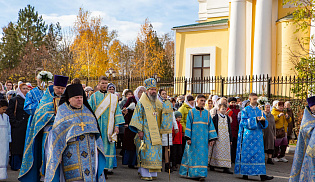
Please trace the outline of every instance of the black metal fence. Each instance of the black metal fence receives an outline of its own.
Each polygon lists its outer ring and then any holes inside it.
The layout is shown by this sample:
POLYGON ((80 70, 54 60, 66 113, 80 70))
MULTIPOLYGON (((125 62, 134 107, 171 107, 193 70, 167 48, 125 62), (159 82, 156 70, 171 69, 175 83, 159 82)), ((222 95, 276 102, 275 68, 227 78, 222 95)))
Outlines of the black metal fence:
MULTIPOLYGON (((169 79, 157 78, 157 85, 160 90, 162 88, 167 91, 170 96, 175 95, 183 95, 190 94, 195 95, 200 94, 226 96, 226 97, 233 96, 238 96, 243 98, 247 97, 249 93, 254 92, 260 95, 264 94, 268 98, 280 100, 305 99, 309 96, 313 95, 315 91, 315 77, 298 78, 294 76, 286 77, 271 77, 262 75, 260 76, 225 77, 217 76, 219 77, 192 78, 178 77, 169 79)), ((120 77, 116 77, 109 80, 116 85, 118 92, 122 92, 125 89, 135 90, 138 86, 141 86, 146 78, 120 77)), ((98 80, 90 80, 85 84, 92 86, 97 85, 98 80)))

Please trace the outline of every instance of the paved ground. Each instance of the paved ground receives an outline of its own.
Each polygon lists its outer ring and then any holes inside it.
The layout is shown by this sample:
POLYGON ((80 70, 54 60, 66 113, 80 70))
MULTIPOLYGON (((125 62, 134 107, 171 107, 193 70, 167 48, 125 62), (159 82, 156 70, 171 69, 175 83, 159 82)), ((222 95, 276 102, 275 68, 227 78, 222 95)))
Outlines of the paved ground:
MULTIPOLYGON (((274 182, 286 182, 288 181, 291 168, 293 159, 293 154, 287 154, 288 163, 281 163, 279 162, 274 165, 266 165, 267 170, 267 174, 275 177, 274 182)), ((118 168, 114 170, 114 175, 111 175, 107 181, 112 182, 131 181, 135 182, 136 181, 141 181, 138 176, 136 169, 129 169, 128 167, 120 165, 121 163, 121 158, 122 157, 118 156, 118 168)), ((232 182, 242 182, 246 181, 242 179, 240 175, 230 175, 222 173, 221 170, 214 171, 216 172, 209 171, 206 181, 217 182, 221 182, 225 181, 232 182)), ((176 172, 171 173, 171 181, 176 182, 182 181, 185 182, 194 182, 195 180, 186 179, 179 176, 178 171, 174 171, 176 172)), ((8 169, 8 174, 9 178, 6 180, 0 180, 0 181, 13 182, 17 182, 18 172, 8 169)), ((169 179, 168 173, 163 172, 158 174, 158 180, 154 180, 157 182, 168 181, 169 179)), ((251 176, 248 181, 260 181, 260 178, 257 176, 251 176)))

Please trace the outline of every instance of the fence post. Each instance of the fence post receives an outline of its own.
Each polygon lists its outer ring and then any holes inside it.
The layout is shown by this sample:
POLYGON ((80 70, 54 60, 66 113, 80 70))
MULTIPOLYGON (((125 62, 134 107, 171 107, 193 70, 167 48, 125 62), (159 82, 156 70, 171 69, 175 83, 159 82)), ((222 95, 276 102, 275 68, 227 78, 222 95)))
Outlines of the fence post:
POLYGON ((267 97, 270 98, 271 98, 271 78, 268 78, 267 87, 267 97))
POLYGON ((224 95, 224 83, 225 79, 223 78, 221 78, 221 97, 225 96, 224 95))
POLYGON ((187 91, 187 78, 184 78, 184 95, 186 95, 187 91))
POLYGON ((128 79, 130 79, 127 75, 126 79, 127 77, 127 86, 129 90, 130 88, 130 80, 128 79))

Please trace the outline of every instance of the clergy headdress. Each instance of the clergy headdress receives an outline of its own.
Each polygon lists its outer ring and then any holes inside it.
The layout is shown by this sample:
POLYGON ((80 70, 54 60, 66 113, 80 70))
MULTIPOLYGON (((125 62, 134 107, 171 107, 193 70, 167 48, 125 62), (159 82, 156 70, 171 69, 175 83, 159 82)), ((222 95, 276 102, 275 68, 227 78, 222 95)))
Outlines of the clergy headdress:
POLYGON ((153 78, 148 78, 150 79, 146 79, 144 82, 144 85, 147 90, 151 88, 156 88, 157 87, 156 82, 157 81, 153 78))
MULTIPOLYGON (((81 84, 71 84, 66 87, 65 91, 60 100, 59 105, 61 105, 65 103, 65 101, 68 105, 70 104, 69 101, 70 98, 75 96, 79 96, 79 95, 83 96, 83 103, 91 112, 94 116, 96 120, 97 121, 97 117, 95 116, 94 112, 90 106, 87 99, 86 94, 85 96, 83 88, 81 84)), ((100 129, 98 123, 96 122, 99 130, 100 132, 100 129)))
POLYGON ((311 96, 313 97, 307 98, 308 106, 311 107, 315 105, 315 96, 311 96))
POLYGON ((56 75, 54 77, 54 86, 58 86, 65 87, 67 86, 67 84, 69 77, 66 76, 56 75))

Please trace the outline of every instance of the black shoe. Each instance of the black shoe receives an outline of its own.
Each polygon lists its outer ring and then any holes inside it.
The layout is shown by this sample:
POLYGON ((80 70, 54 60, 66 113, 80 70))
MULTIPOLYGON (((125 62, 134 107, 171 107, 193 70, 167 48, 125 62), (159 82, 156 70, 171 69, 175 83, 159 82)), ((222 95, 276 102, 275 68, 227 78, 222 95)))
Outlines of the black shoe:
POLYGON ((109 175, 113 175, 114 174, 113 171, 107 171, 108 176, 109 175))
POLYGON ((261 180, 262 181, 271 180, 275 177, 272 176, 262 175, 260 176, 261 180))
POLYGON ((211 166, 210 164, 210 171, 215 171, 215 170, 214 166, 211 166))
POLYGON ((133 169, 138 169, 133 165, 128 165, 128 168, 133 169))
POLYGON ((243 179, 246 180, 248 180, 248 175, 243 175, 243 179))
POLYGON ((108 172, 109 171, 104 169, 105 180, 106 179, 108 179, 108 173, 107 175, 108 172))
POLYGON ((199 181, 205 181, 205 178, 201 177, 200 179, 199 177, 199 181))
POLYGON ((271 158, 268 158, 267 160, 267 164, 269 164, 274 165, 274 164, 271 158))
POLYGON ((227 168, 226 167, 223 171, 223 173, 232 174, 234 173, 227 168))
POLYGON ((173 171, 170 166, 170 163, 165 163, 165 172, 167 172, 168 174, 170 168, 170 170, 171 174, 173 171))

